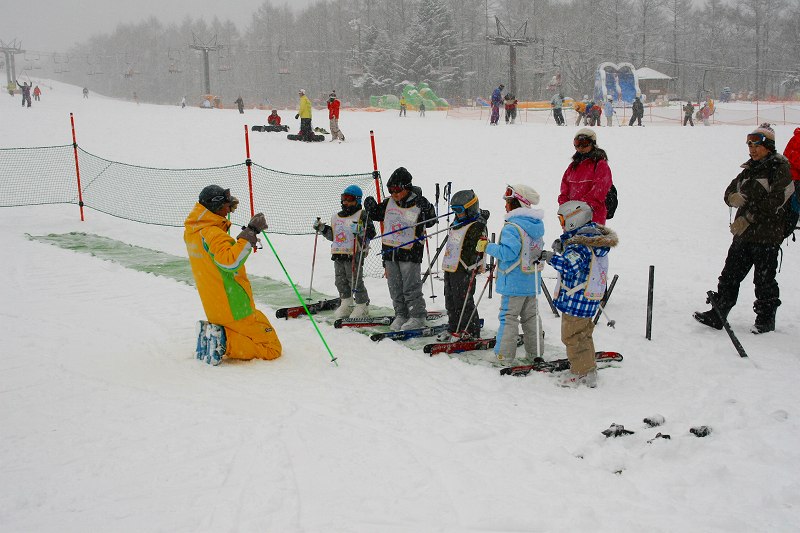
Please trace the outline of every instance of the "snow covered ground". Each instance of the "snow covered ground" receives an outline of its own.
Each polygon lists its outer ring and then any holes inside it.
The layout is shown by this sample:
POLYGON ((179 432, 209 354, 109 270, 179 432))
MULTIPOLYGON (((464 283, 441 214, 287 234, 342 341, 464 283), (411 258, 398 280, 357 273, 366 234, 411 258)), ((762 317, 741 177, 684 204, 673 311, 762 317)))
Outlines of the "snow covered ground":
MULTIPOLYGON (((193 359, 194 323, 203 313, 194 287, 26 238, 31 236, 82 231, 185 257, 181 229, 136 224, 89 210, 81 223, 75 205, 0 208, 0 245, 7 253, 0 266, 3 337, 0 363, 0 531, 104 531, 459 532, 464 531, 787 532, 800 530, 800 393, 797 386, 800 362, 797 337, 800 243, 784 250, 777 332, 751 336, 753 290, 750 276, 729 319, 751 357, 740 359, 726 335, 695 323, 691 311, 705 309, 705 290, 714 289, 730 240, 723 190, 747 158, 745 135, 753 126, 677 127, 600 127, 599 142, 607 151, 620 195, 620 209, 610 224, 621 236, 610 263, 620 278, 607 310, 617 328, 599 325, 594 338, 598 349, 621 351, 626 358, 619 368, 601 370, 598 389, 560 390, 550 375, 504 378, 494 369, 440 356, 431 358, 387 340, 377 345, 359 333, 320 326, 340 365, 333 366, 308 320, 273 321, 286 350, 280 360, 206 366, 193 359), (655 304, 652 342, 645 337, 648 266, 655 265, 655 304), (608 440, 600 432, 615 421, 636 434, 608 440), (667 419, 664 427, 647 429, 641 419, 658 412, 667 419), (698 424, 713 427, 711 436, 697 439, 687 431, 698 424), (648 444, 658 431, 672 436, 648 444)), ((453 181, 453 191, 474 187, 483 208, 491 210, 490 231, 500 232, 504 184, 524 182, 541 192, 549 243, 558 235, 556 196, 576 128, 529 124, 489 128, 484 122, 447 120, 443 112, 400 119, 393 113, 343 112, 340 121, 347 143, 294 143, 275 133, 251 136, 254 161, 277 170, 332 174, 372 170, 369 129, 375 130, 379 166, 386 179, 396 166, 406 166, 431 199, 435 182, 453 181)), ((47 81, 42 100, 23 110, 17 97, 0 97, 0 148, 69 144, 69 112, 74 112, 80 146, 107 159, 148 166, 180 168, 233 164, 244 160, 242 124, 264 124, 266 113, 139 105, 81 93, 79 88, 47 81)), ((294 280, 307 288, 314 237, 275 236, 272 240, 294 280)), ((250 274, 283 278, 272 254, 258 253, 247 262, 250 274)), ((560 357, 559 321, 540 303, 551 357, 560 357)), ((332 267, 325 257, 318 262, 313 286, 333 295, 332 267)), ((374 304, 390 304, 384 280, 367 282, 374 304)), ((498 298, 480 302, 488 327, 496 327, 498 298)), ((794 127, 778 126, 778 144, 782 150, 794 127)), ((314 124, 327 127, 326 113, 317 109, 314 124)), ((294 110, 280 113, 294 130, 294 110)), ((16 179, 2 168, 2 180, 16 179)))

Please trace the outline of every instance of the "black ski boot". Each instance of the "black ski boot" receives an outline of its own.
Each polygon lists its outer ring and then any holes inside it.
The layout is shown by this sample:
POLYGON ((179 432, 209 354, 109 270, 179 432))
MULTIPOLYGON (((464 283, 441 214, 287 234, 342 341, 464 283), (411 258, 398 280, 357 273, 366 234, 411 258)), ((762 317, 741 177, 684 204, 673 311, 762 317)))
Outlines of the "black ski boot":
POLYGON ((759 300, 755 302, 753 308, 757 315, 754 326, 750 329, 753 334, 758 334, 770 332, 775 330, 775 319, 777 308, 780 304, 780 300, 776 298, 775 299, 759 300))
POLYGON ((725 305, 719 303, 719 295, 714 292, 714 302, 712 303, 709 298, 708 303, 713 305, 711 310, 704 312, 695 312, 693 316, 700 323, 718 330, 723 329, 724 322, 733 306, 734 305, 723 304, 725 305))

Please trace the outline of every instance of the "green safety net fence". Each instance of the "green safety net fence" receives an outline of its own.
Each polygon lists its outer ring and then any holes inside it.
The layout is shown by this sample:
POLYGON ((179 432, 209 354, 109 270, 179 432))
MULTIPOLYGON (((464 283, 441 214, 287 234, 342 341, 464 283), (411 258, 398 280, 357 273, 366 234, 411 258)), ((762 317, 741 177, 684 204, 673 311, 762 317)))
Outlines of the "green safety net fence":
MULTIPOLYGON (((195 205, 200 190, 207 185, 216 184, 228 188, 240 201, 238 209, 230 218, 234 225, 243 226, 249 221, 251 212, 247 165, 243 163, 228 166, 204 168, 154 168, 127 164, 99 157, 78 147, 81 189, 84 206, 115 217, 147 224, 182 227, 186 216, 195 205)), ((314 175, 282 172, 251 163, 254 212, 264 212, 269 225, 268 233, 291 235, 313 235, 312 223, 318 217, 328 221, 332 214, 340 210, 340 194, 348 185, 357 184, 368 195, 375 195, 376 185, 372 173, 332 175, 314 175)), ((0 149, 0 168, 4 177, 0 182, 0 207, 12 207, 55 204, 79 204, 73 144, 47 147, 0 149)), ((373 253, 365 256, 365 275, 380 276, 384 273, 380 258, 373 253)))

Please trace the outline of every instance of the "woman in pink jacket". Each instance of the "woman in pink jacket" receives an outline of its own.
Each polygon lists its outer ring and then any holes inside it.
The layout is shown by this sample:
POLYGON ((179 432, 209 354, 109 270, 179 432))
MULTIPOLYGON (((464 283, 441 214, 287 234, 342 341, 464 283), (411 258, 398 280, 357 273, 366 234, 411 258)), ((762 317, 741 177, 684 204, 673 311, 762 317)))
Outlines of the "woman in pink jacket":
POLYGON ((593 222, 605 225, 607 216, 606 198, 612 185, 612 175, 605 151, 597 146, 597 139, 596 134, 591 128, 581 128, 576 134, 573 141, 576 152, 573 156, 570 164, 563 175, 558 200, 559 205, 572 200, 583 201, 590 205, 593 211, 593 222))

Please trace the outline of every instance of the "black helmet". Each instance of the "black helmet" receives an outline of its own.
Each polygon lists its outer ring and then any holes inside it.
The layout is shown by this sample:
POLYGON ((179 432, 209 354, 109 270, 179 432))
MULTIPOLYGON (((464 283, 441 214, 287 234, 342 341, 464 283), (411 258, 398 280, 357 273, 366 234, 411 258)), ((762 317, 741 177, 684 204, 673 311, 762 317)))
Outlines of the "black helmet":
POLYGON ((462 190, 453 194, 450 201, 451 209, 457 213, 464 212, 471 217, 480 214, 479 201, 477 196, 473 190, 462 190))
POLYGON ((387 187, 402 187, 406 189, 411 189, 412 176, 405 167, 398 167, 392 174, 389 179, 387 183, 387 187))
POLYGON ((224 189, 220 186, 216 185, 209 185, 202 190, 199 196, 199 203, 211 211, 215 213, 225 204, 231 202, 230 189, 224 189))

